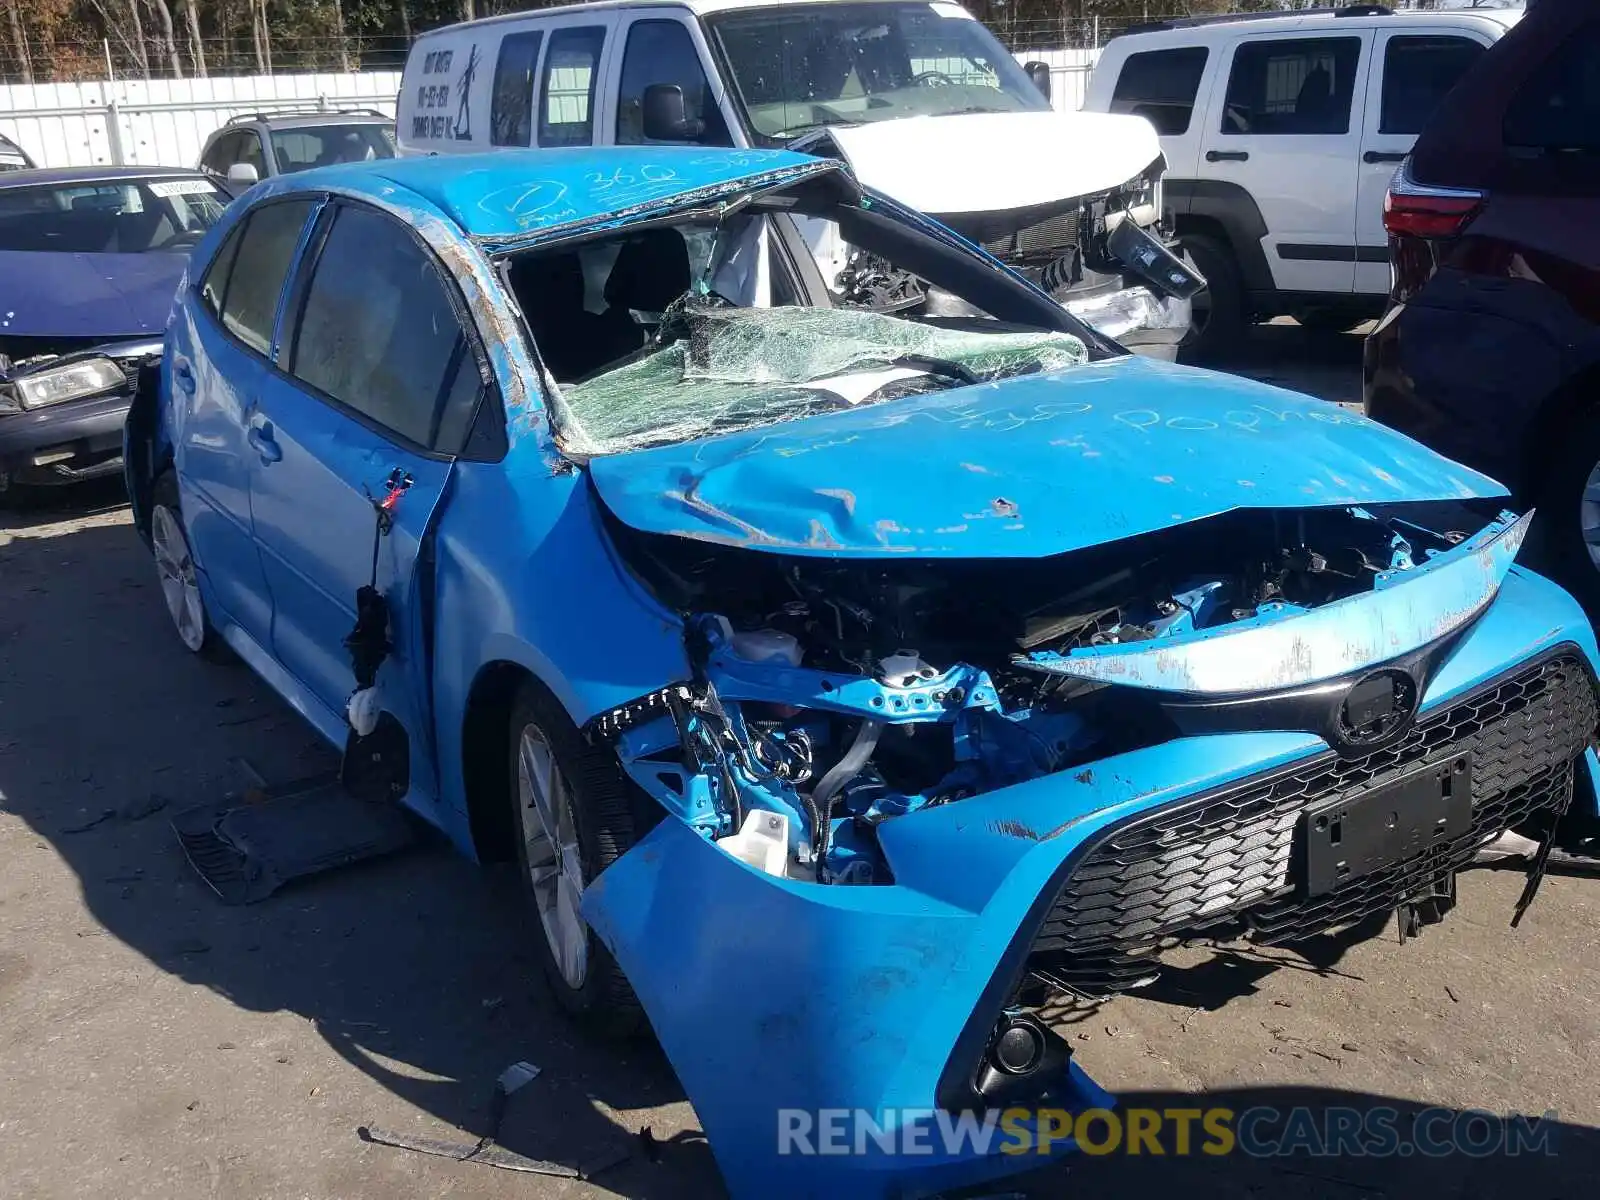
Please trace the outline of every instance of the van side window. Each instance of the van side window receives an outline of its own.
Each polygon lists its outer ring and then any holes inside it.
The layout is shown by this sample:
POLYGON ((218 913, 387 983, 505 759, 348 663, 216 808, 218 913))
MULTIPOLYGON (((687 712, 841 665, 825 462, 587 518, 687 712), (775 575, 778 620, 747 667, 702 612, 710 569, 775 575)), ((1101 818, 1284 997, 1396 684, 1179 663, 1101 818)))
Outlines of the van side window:
POLYGON ((1600 154, 1600 23, 1592 23, 1570 34, 1551 58, 1532 75, 1509 102, 1502 132, 1505 145, 1509 148, 1586 158, 1600 154))
POLYGON ((498 53, 493 83, 491 115, 491 145, 529 147, 531 141, 535 75, 543 34, 541 30, 508 34, 502 41, 498 53))
POLYGON ((672 85, 682 89, 687 119, 704 123, 698 136, 686 139, 704 145, 732 145, 726 125, 710 93, 705 71, 690 34, 682 23, 672 20, 639 20, 630 25, 623 60, 619 93, 616 138, 617 144, 640 144, 646 140, 643 127, 643 93, 651 85, 672 85))
POLYGON ((567 27, 552 31, 544 66, 538 137, 539 146, 592 145, 595 91, 598 79, 598 67, 606 32, 605 27, 567 27))
POLYGON ((1362 44, 1358 36, 1308 39, 1264 40, 1241 44, 1235 51, 1221 125, 1223 134, 1280 135, 1340 135, 1348 132, 1356 76, 1362 44))
POLYGON ((1205 46, 1133 53, 1124 63, 1109 107, 1111 112, 1142 116, 1149 120, 1160 135, 1180 135, 1187 132, 1194 104, 1208 56, 1205 46))
POLYGON ((1468 38, 1451 36, 1393 36, 1386 44, 1382 86, 1379 132, 1383 134, 1412 135, 1420 134, 1429 117, 1461 76, 1485 51, 1484 45, 1468 38))

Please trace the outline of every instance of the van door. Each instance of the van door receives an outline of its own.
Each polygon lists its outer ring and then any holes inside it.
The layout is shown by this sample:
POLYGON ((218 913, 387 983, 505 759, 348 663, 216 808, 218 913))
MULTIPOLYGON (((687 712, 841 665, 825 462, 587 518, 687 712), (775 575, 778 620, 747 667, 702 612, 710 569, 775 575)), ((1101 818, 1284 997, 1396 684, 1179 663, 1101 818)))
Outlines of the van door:
POLYGON ((730 131, 738 127, 725 86, 715 70, 699 24, 683 10, 657 9, 625 14, 617 34, 621 51, 613 55, 606 92, 616 97, 614 121, 604 129, 605 144, 630 145, 666 141, 713 146, 732 146, 736 142, 730 131), (675 139, 653 139, 645 136, 643 114, 644 90, 657 85, 678 87, 683 93, 686 122, 685 137, 675 139))
POLYGON ((1383 221, 1383 201, 1390 179, 1441 100, 1489 46, 1478 31, 1461 28, 1444 32, 1436 25, 1393 28, 1386 26, 1377 32, 1368 79, 1357 202, 1357 241, 1356 292, 1386 294, 1390 285, 1389 257, 1383 221))
POLYGON ((1277 289, 1290 292, 1349 294, 1354 288, 1356 168, 1360 152, 1365 70, 1373 33, 1368 29, 1325 36, 1257 36, 1236 41, 1222 52, 1227 58, 1214 83, 1199 169, 1206 178, 1238 184, 1253 198, 1266 228, 1262 245, 1277 289))

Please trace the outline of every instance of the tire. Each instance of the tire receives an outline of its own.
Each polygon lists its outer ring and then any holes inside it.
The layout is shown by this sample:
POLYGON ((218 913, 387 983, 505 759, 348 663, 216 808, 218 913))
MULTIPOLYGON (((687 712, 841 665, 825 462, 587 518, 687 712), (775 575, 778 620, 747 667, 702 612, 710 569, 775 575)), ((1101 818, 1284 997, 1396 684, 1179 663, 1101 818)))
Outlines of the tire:
POLYGON ((1241 274, 1235 257, 1230 247, 1220 239, 1204 234, 1184 234, 1181 239, 1183 249, 1207 282, 1207 288, 1192 300, 1194 311, 1194 323, 1179 349, 1194 359, 1213 359, 1236 349, 1243 337, 1247 323, 1241 274))
POLYGON ((1294 314, 1298 324, 1309 331, 1332 333, 1346 333, 1360 322, 1361 318, 1352 310, 1337 307, 1317 307, 1294 314))
POLYGON ((1600 538, 1600 500, 1584 499, 1591 475, 1600 483, 1600 412, 1580 413, 1551 436, 1548 448, 1551 454, 1550 469, 1532 497, 1538 511, 1523 558, 1529 565, 1564 586, 1593 614, 1600 614, 1600 567, 1594 555, 1600 554, 1600 543, 1591 548, 1585 537, 1585 524, 1600 538))
POLYGON ((536 931, 534 938, 545 975, 558 1002, 576 1020, 593 1031, 614 1038, 634 1037, 647 1027, 643 1011, 622 969, 577 910, 582 891, 609 865, 629 850, 643 828, 637 791, 610 750, 588 744, 561 707, 543 687, 529 680, 520 688, 512 708, 509 798, 520 878, 536 931), (559 834, 557 847, 547 835, 548 808, 543 812, 535 797, 540 776, 556 784, 552 806, 559 834))
POLYGON ((158 478, 152 490, 151 529, 152 550, 165 607, 179 641, 189 652, 214 662, 231 661, 232 653, 216 630, 206 610, 203 595, 198 587, 190 546, 179 503, 175 478, 170 469, 158 478))

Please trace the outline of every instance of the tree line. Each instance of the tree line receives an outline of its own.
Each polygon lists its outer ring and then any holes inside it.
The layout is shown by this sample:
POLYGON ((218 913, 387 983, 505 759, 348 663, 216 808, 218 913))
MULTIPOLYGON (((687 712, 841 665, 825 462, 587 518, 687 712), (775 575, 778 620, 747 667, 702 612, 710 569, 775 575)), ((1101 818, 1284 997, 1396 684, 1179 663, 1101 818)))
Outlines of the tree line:
MULTIPOLYGON (((562 0, 0 0, 0 82, 32 83, 105 78, 109 69, 117 78, 183 78, 256 73, 398 69, 415 33, 457 21, 508 11, 556 6, 562 0)), ((1315 0, 968 0, 968 7, 1012 46, 1087 45, 1141 21, 1182 14, 1302 7, 1315 0)))

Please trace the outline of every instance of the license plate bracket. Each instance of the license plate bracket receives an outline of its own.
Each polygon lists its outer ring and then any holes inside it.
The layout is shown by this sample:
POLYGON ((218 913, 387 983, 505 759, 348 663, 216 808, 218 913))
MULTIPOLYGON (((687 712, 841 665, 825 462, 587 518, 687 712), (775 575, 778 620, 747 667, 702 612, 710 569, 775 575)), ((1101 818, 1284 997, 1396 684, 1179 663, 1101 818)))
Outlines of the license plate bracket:
POLYGON ((1433 846, 1446 844, 1468 833, 1472 825, 1472 772, 1470 755, 1463 754, 1410 772, 1364 794, 1307 809, 1302 818, 1303 876, 1307 896, 1322 895, 1362 876, 1422 853, 1433 846))

